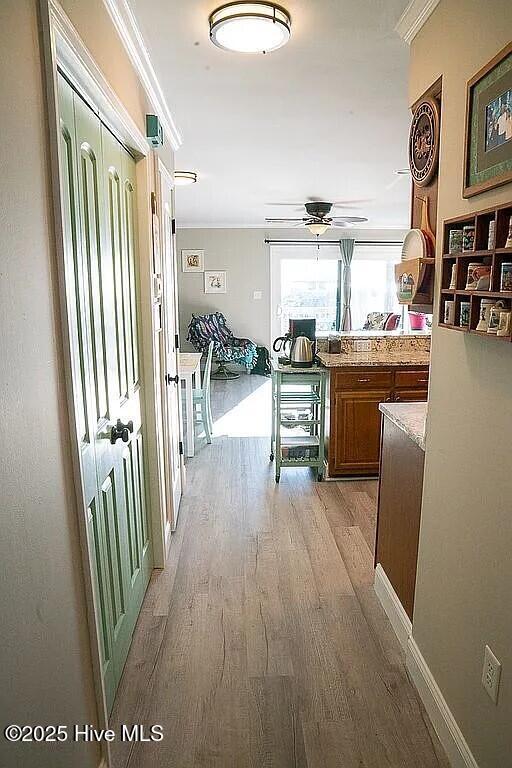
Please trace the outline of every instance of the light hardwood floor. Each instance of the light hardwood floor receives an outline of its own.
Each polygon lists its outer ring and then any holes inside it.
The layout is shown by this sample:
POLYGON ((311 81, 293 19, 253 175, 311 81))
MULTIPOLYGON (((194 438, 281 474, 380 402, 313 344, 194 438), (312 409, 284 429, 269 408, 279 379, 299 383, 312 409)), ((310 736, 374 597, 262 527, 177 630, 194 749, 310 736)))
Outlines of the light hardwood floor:
POLYGON ((270 404, 269 382, 257 376, 243 376, 239 381, 214 383, 213 406, 217 434, 211 446, 202 445, 188 465, 188 482, 167 568, 152 577, 114 708, 111 727, 118 729, 122 723, 162 724, 165 738, 160 743, 126 744, 114 742, 115 768, 449 768, 420 701, 405 673, 403 654, 372 589, 377 481, 315 483, 309 470, 283 470, 279 486, 274 483, 267 436, 270 404))

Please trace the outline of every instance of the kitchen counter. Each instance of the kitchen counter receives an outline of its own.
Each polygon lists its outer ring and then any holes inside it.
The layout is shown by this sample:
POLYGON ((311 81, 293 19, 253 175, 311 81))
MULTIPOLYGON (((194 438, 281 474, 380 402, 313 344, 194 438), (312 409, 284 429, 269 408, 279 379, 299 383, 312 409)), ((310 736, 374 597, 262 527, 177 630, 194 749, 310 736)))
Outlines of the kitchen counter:
POLYGON ((412 402, 410 403, 380 403, 379 410, 419 446, 423 450, 425 450, 425 425, 427 410, 427 402, 412 402))
POLYGON ((422 350, 389 350, 384 349, 365 352, 357 352, 351 351, 337 354, 333 354, 322 352, 316 354, 321 363, 328 368, 359 367, 377 366, 388 367, 413 366, 428 366, 430 362, 430 352, 422 350))

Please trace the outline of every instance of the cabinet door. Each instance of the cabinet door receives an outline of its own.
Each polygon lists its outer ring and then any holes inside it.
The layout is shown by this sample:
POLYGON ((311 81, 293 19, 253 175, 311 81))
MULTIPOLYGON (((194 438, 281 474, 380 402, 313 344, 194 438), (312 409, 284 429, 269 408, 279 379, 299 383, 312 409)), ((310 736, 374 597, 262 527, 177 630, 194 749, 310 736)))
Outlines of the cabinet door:
POLYGON ((332 437, 334 452, 329 467, 331 474, 372 474, 378 472, 379 462, 381 414, 379 410, 379 404, 390 399, 390 390, 380 390, 378 391, 350 391, 334 393, 334 408, 332 430, 332 437))
POLYGON ((394 393, 393 400, 396 402, 406 402, 427 401, 428 393, 426 389, 409 389, 407 390, 396 390, 394 393))

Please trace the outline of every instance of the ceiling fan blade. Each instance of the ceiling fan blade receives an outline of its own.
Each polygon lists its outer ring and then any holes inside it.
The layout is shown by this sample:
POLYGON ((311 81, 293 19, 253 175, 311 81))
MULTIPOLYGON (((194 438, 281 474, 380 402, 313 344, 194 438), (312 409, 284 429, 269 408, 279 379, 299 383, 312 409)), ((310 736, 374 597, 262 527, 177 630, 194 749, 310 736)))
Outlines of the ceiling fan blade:
POLYGON ((335 207, 344 207, 347 205, 354 205, 373 202, 376 198, 364 198, 362 199, 349 199, 336 201, 332 204, 334 208, 335 207))
POLYGON ((296 222, 303 223, 305 220, 302 218, 279 218, 267 217, 269 218, 265 218, 265 221, 272 223, 291 223, 296 222))
POLYGON ((368 218, 364 217, 356 217, 349 216, 345 217, 337 217, 331 220, 331 224, 334 226, 344 226, 348 224, 364 222, 368 221, 368 218))

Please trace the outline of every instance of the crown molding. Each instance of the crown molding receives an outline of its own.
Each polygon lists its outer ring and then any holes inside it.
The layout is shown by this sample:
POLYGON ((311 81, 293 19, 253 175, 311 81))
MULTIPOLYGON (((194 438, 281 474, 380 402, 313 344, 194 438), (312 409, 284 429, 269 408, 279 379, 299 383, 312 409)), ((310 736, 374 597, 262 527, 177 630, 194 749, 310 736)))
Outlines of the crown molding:
POLYGON ((441 0, 411 0, 396 25, 395 30, 406 43, 410 44, 438 5, 441 0))
POLYGON ((153 66, 141 32, 134 15, 126 0, 103 0, 126 51, 139 77, 153 108, 158 116, 174 150, 178 150, 182 143, 182 138, 167 103, 153 66))

